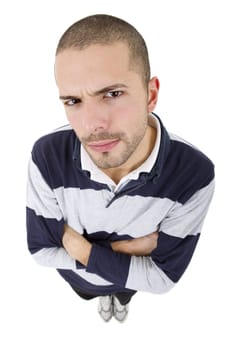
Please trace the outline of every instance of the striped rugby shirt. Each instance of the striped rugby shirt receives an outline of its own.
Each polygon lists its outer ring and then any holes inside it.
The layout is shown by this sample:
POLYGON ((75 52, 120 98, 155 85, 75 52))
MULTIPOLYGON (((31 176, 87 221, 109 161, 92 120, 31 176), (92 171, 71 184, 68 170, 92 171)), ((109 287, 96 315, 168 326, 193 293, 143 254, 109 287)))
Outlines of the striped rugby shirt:
POLYGON ((202 152, 178 137, 168 133, 160 120, 155 114, 151 114, 149 122, 157 127, 157 141, 149 158, 135 171, 123 178, 118 185, 97 168, 83 148, 75 133, 70 126, 63 127, 39 139, 34 145, 29 163, 27 199, 27 234, 29 251, 39 264, 57 269, 61 276, 70 284, 83 292, 99 295, 111 294, 129 289, 154 293, 164 293, 171 289, 178 281, 187 267, 191 259, 200 235, 202 226, 214 191, 214 165, 202 152), (84 266, 70 257, 63 248, 62 239, 65 223, 86 237, 92 244, 88 265, 84 266), (151 256, 133 256, 113 251, 110 245, 111 241, 137 238, 156 231, 160 232, 156 249, 152 251, 151 256))

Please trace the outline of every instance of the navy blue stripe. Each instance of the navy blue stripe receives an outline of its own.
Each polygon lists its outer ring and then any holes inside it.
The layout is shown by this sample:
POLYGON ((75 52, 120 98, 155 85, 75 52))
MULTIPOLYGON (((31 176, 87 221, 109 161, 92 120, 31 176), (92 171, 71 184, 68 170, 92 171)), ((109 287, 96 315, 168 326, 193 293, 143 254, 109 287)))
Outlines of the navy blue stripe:
POLYGON ((64 230, 64 220, 57 221, 56 219, 48 219, 41 216, 37 216, 33 210, 27 207, 26 212, 27 238, 29 251, 33 254, 44 248, 62 247, 62 237, 64 230))
POLYGON ((197 191, 208 185, 214 178, 214 167, 212 162, 201 152, 184 143, 171 140, 171 151, 165 163, 164 162, 163 174, 158 185, 163 193, 167 197, 175 201, 179 201, 180 203, 184 203, 197 191), (162 190, 164 187, 166 190, 162 190))
POLYGON ((120 235, 115 232, 100 231, 96 232, 87 233, 85 229, 84 232, 83 236, 91 243, 97 243, 98 245, 110 248, 110 243, 115 241, 122 240, 127 240, 132 239, 132 236, 126 234, 122 234, 120 235))
POLYGON ((113 285, 99 286, 90 283, 85 280, 79 276, 74 272, 72 270, 58 269, 57 268, 58 273, 66 280, 66 282, 80 290, 81 289, 84 293, 96 295, 96 296, 103 295, 110 295, 114 294, 118 292, 126 292, 131 290, 114 284, 113 285))
MULTIPOLYGON (((126 194, 130 196, 137 195, 144 197, 149 196, 163 198, 168 198, 175 202, 177 201, 183 204, 195 193, 209 184, 214 178, 214 167, 211 161, 202 153, 186 144, 175 141, 171 141, 169 154, 163 166, 162 172, 155 182, 153 178, 148 180, 144 174, 146 183, 142 186, 137 188, 126 194)), ((139 182, 135 182, 135 184, 139 182)))
MULTIPOLYGON (((52 190, 62 186, 66 188, 73 187, 83 189, 91 189, 100 190, 105 189, 110 190, 107 185, 91 181, 88 173, 81 170, 77 165, 77 160, 73 158, 74 149, 77 138, 73 130, 66 130, 47 135, 39 139, 35 144, 32 151, 32 158, 34 162, 38 167, 43 177, 52 190)), ((78 164, 80 165, 80 159, 78 164)))
POLYGON ((200 236, 200 233, 196 236, 187 236, 183 239, 175 237, 170 236, 162 232, 159 233, 158 245, 156 249, 152 253, 151 257, 158 267, 160 267, 171 280, 176 283, 180 278, 184 272, 188 265, 191 259, 200 236))
POLYGON ((86 270, 87 272, 94 273, 107 280, 123 288, 124 288, 128 276, 131 257, 130 255, 114 252, 110 248, 102 247, 94 243, 92 246, 91 252, 86 270))

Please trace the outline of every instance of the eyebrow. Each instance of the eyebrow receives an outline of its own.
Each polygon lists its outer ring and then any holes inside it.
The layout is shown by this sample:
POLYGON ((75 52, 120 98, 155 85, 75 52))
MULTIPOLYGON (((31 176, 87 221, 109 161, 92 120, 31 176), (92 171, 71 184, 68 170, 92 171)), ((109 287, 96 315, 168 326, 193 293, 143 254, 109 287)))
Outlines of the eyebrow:
MULTIPOLYGON (((112 84, 114 85, 107 86, 98 90, 93 93, 90 94, 90 96, 97 96, 108 92, 116 89, 123 88, 127 88, 128 86, 124 84, 112 84)), ((62 100, 79 99, 79 97, 74 95, 61 95, 59 98, 62 100)))

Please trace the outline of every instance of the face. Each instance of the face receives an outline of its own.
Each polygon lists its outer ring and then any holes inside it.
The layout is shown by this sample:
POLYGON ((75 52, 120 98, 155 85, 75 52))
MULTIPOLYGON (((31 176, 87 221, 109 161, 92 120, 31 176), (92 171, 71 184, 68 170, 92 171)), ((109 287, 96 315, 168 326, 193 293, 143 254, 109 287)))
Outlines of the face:
POLYGON ((123 42, 108 46, 98 45, 93 45, 83 50, 67 49, 57 55, 55 65, 55 76, 59 90, 60 98, 63 102, 68 120, 82 144, 94 162, 99 168, 106 169, 130 165, 142 154, 147 135, 148 121, 148 115, 154 108, 157 100, 158 88, 158 82, 155 77, 151 80, 147 89, 139 73, 135 70, 131 69, 128 48, 123 42))

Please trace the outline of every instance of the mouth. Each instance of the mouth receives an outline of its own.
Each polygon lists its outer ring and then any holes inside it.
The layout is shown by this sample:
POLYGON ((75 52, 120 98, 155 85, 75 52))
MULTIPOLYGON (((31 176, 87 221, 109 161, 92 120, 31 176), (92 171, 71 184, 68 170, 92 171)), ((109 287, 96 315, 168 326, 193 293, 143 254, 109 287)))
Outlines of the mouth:
POLYGON ((99 152, 108 152, 112 150, 113 148, 117 146, 117 145, 120 141, 120 139, 110 139, 112 140, 107 140, 92 142, 87 144, 88 147, 94 151, 99 152))

